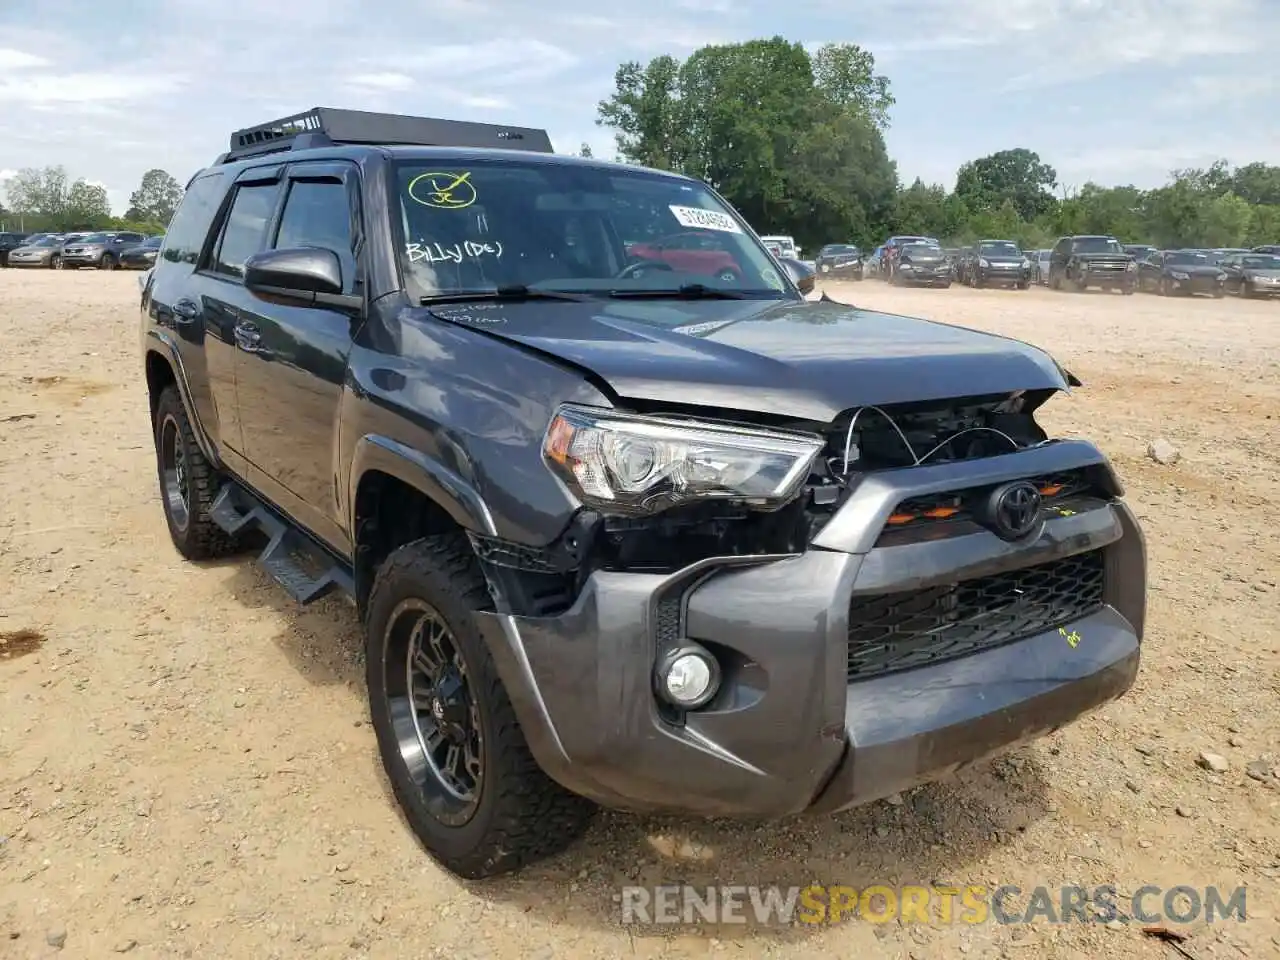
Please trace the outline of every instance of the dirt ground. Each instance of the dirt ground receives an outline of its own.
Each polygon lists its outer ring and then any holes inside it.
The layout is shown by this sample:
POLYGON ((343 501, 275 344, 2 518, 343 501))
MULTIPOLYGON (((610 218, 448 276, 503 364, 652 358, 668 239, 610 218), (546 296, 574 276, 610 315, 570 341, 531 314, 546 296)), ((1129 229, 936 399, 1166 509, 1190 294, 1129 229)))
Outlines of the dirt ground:
POLYGON ((1179 957, 1170 946, 1144 936, 1137 925, 877 925, 863 921, 793 928, 621 927, 617 892, 624 883, 851 884, 1117 885, 1123 897, 1143 885, 1248 886, 1248 920, 1183 926, 1185 957, 1263 957, 1280 955, 1280 687, 1280 304, 1035 291, 897 290, 874 281, 831 288, 837 300, 994 330, 1042 344, 1086 383, 1048 405, 1043 420, 1053 433, 1090 436, 1114 459, 1148 534, 1151 596, 1144 670, 1129 696, 1056 735, 903 798, 823 819, 764 826, 605 816, 571 852, 511 879, 469 886, 445 874, 421 852, 395 812, 366 719, 356 619, 340 599, 299 610, 247 560, 200 566, 180 562, 161 517, 139 356, 135 275, 0 271, 0 871, 0 957, 284 958, 891 957, 1179 957), (1147 458, 1147 443, 1159 436, 1176 445, 1182 458, 1167 467, 1147 458), (1201 750, 1225 757, 1225 773, 1200 768, 1201 750))

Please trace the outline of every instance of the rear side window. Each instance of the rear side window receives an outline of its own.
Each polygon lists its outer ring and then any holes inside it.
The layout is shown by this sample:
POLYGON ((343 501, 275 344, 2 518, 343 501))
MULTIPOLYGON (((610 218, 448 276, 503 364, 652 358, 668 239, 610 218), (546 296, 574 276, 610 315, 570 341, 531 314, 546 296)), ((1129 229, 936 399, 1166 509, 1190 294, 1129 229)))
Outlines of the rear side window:
POLYGON ((224 191, 224 175, 219 172, 201 177, 193 182, 185 193, 171 221, 160 256, 163 260, 194 265, 197 261, 218 208, 224 191))
POLYGON ((266 242, 267 228, 274 212, 280 184, 273 182, 264 184, 246 184, 238 188, 223 228, 223 233, 212 267, 214 272, 236 277, 243 277, 243 264, 249 257, 263 250, 266 242))

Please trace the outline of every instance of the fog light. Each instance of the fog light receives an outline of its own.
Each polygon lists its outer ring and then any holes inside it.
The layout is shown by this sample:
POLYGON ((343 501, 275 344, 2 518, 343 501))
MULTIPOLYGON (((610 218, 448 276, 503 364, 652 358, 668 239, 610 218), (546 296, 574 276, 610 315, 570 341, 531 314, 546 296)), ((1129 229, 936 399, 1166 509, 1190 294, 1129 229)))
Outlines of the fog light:
POLYGON ((665 655, 659 663, 657 674, 658 688, 665 698, 674 705, 686 710, 695 709, 709 702, 717 693, 720 681, 719 665, 715 658, 704 648, 690 644, 686 644, 665 655))

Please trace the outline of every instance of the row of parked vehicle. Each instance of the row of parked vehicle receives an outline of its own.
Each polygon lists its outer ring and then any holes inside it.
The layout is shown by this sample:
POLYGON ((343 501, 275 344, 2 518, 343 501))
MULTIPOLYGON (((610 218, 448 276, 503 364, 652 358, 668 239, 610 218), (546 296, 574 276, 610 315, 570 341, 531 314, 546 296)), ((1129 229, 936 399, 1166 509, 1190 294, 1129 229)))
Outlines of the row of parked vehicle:
POLYGON ((153 266, 164 235, 149 236, 134 231, 101 231, 97 232, 48 233, 27 234, 10 232, 0 233, 0 267, 22 267, 56 269, 94 268, 107 270, 122 269, 147 269, 153 266))
POLYGON ((1075 235, 1061 238, 1052 248, 1024 251, 1012 240, 989 239, 965 248, 943 248, 935 237, 894 236, 865 259, 855 244, 829 244, 821 248, 816 259, 817 273, 826 278, 857 281, 874 277, 896 285, 948 287, 955 281, 974 287, 1007 286, 1025 290, 1035 283, 1057 290, 1084 290, 1091 287, 1131 294, 1141 290, 1167 296, 1203 294, 1220 297, 1230 293, 1246 297, 1280 296, 1280 245, 1264 245, 1252 249, 1230 248, 1161 250, 1149 245, 1125 245, 1109 235, 1075 235))

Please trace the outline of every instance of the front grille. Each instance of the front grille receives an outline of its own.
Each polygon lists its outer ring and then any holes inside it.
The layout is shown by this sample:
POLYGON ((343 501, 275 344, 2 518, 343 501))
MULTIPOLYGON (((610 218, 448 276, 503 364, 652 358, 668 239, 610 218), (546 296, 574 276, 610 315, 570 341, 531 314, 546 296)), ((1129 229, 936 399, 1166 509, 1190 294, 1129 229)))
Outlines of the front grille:
POLYGON ((1104 552, 1097 550, 1019 570, 908 592, 855 596, 849 607, 847 678, 854 681, 950 660, 1050 630, 1097 611, 1104 604, 1104 552))
MULTIPOLYGON (((923 527, 941 522, 973 521, 973 508, 998 485, 986 485, 909 498, 896 506, 877 545, 882 546, 899 540, 898 533, 905 530, 916 531, 923 527)), ((1044 506, 1051 507, 1093 492, 1093 486, 1086 470, 1071 470, 1026 478, 1040 490, 1044 506)))

